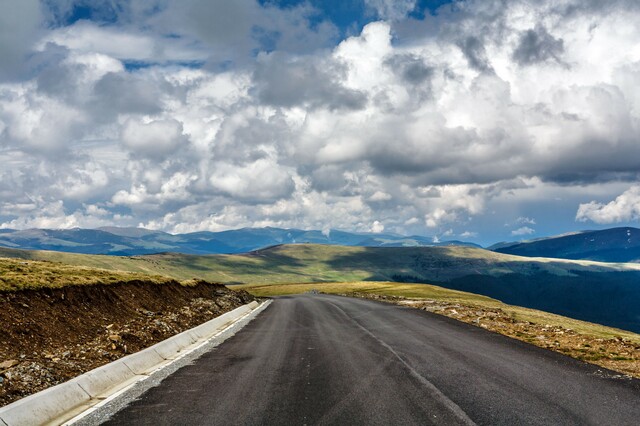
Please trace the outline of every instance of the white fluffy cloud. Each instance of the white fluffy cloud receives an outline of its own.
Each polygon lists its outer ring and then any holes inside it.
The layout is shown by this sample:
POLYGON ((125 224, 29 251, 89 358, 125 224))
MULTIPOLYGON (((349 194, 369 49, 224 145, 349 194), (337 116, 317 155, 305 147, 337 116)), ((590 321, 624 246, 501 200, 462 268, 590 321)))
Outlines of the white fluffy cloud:
POLYGON ((530 235, 536 232, 535 231, 535 230, 527 226, 524 226, 512 231, 511 230, 511 235, 514 236, 523 236, 530 235))
POLYGON ((57 201, 47 202, 40 198, 27 206, 22 205, 21 214, 19 217, 7 222, 0 224, 0 229, 28 229, 32 228, 55 229, 65 229, 77 227, 92 228, 109 225, 113 220, 124 219, 120 217, 111 218, 104 217, 106 212, 91 205, 86 205, 76 210, 71 214, 65 213, 64 204, 61 200, 57 201))
POLYGON ((640 186, 633 186, 610 202, 605 204, 593 201, 584 204, 580 204, 576 216, 576 220, 581 221, 591 221, 601 224, 606 224, 635 221, 640 219, 640 186))
POLYGON ((295 186, 292 177, 293 172, 282 167, 273 159, 263 158, 241 166, 223 163, 213 166, 214 171, 210 179, 211 186, 225 194, 235 199, 250 201, 273 201, 290 196, 295 186))
POLYGON ((68 15, 74 2, 48 2, 59 6, 48 12, 34 1, 15 9, 25 24, 9 35, 9 14, 0 12, 0 54, 7 59, 0 66, 0 223, 21 228, 39 223, 37 210, 24 210, 39 199, 43 220, 55 227, 94 223, 140 224, 171 231, 267 225, 368 230, 474 237, 480 226, 498 226, 504 236, 539 233, 551 222, 545 214, 521 208, 535 194, 536 202, 556 203, 568 211, 564 223, 587 220, 602 223, 638 220, 637 185, 609 204, 595 202, 574 206, 589 199, 613 199, 610 190, 638 182, 640 80, 640 9, 634 2, 612 1, 607 6, 574 0, 532 2, 472 0, 454 3, 422 21, 407 17, 417 2, 367 1, 383 21, 369 23, 358 33, 339 41, 336 28, 307 4, 286 9, 249 0, 235 2, 192 0, 116 7, 115 22, 78 21, 70 25, 44 23, 44 19, 68 15))
POLYGON ((378 221, 374 221, 372 225, 371 226, 370 231, 374 233, 379 233, 383 232, 385 228, 383 224, 382 223, 378 221))

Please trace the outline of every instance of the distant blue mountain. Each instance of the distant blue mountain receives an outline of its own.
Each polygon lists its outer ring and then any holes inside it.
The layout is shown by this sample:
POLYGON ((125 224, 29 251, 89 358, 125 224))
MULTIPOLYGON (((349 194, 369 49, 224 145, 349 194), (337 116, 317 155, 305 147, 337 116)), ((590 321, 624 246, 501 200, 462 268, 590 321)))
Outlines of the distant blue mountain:
POLYGON ((532 257, 541 257, 592 260, 607 262, 640 262, 640 229, 629 227, 621 227, 595 231, 586 231, 527 241, 508 243, 497 243, 488 249, 501 253, 532 257))
POLYGON ((304 243, 312 243, 351 246, 382 247, 442 246, 457 245, 475 247, 481 247, 475 244, 458 241, 447 241, 435 243, 429 238, 418 236, 405 236, 394 234, 355 233, 335 230, 328 231, 270 228, 247 228, 218 232, 199 232, 183 234, 172 234, 140 228, 103 227, 98 229, 82 229, 52 230, 48 229, 0 230, 0 247, 39 250, 47 250, 89 254, 101 254, 126 256, 170 252, 190 254, 227 254, 247 252, 279 244, 304 243))

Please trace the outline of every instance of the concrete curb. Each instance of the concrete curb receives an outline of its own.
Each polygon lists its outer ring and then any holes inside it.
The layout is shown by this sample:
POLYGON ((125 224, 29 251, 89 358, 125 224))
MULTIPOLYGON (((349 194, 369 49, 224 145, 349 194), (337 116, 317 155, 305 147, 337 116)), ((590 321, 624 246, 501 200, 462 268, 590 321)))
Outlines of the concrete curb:
POLYGON ((204 342, 220 331, 259 307, 259 303, 254 301, 193 328, 143 350, 88 372, 78 377, 22 399, 0 408, 0 426, 25 426, 55 424, 61 424, 103 400, 110 394, 116 392, 145 377, 165 364, 181 356, 187 350, 204 342))

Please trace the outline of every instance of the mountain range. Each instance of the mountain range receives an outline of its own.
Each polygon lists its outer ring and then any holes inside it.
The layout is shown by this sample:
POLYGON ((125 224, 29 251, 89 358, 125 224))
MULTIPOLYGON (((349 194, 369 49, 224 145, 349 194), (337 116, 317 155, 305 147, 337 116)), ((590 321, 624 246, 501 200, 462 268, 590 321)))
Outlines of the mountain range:
POLYGON ((218 232, 198 232, 182 234, 173 234, 140 228, 103 227, 96 229, 81 229, 77 228, 62 230, 40 229, 16 230, 6 229, 0 230, 0 247, 36 250, 47 250, 88 254, 101 254, 127 256, 171 252, 187 254, 230 254, 247 252, 279 244, 310 243, 349 246, 378 247, 445 246, 455 245, 477 247, 475 244, 459 241, 445 241, 436 243, 430 238, 419 236, 405 236, 388 233, 358 233, 333 230, 328 231, 270 228, 247 228, 218 232))
MULTIPOLYGON (((141 228, 104 227, 96 229, 68 229, 64 230, 38 229, 16 230, 0 229, 0 247, 34 250, 48 250, 74 253, 128 256, 162 253, 168 252, 199 255, 214 254, 233 254, 249 252, 280 244, 308 243, 347 246, 374 247, 416 247, 461 246, 481 248, 475 244, 458 240, 437 242, 425 236, 406 236, 390 233, 363 233, 334 230, 329 231, 271 228, 246 228, 217 232, 201 232, 174 234, 141 228)), ((640 262, 640 228, 622 227, 593 231, 583 231, 525 241, 503 242, 487 247, 490 251, 528 257, 539 257, 610 262, 640 262)))
POLYGON ((595 231, 585 231, 551 237, 519 242, 495 244, 487 249, 502 253, 521 256, 592 260, 608 262, 640 262, 640 229, 629 227, 621 227, 595 231))

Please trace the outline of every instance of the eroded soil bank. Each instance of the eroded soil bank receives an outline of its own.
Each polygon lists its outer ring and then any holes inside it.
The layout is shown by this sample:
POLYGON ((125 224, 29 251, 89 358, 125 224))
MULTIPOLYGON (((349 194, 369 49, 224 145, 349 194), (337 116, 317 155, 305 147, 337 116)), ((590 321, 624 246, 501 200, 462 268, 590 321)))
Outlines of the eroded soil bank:
POLYGON ((254 300, 248 292, 231 290, 222 285, 200 282, 187 286, 174 282, 166 284, 153 284, 139 281, 107 285, 71 286, 59 289, 28 290, 12 292, 0 292, 0 406, 67 380, 126 355, 140 350, 254 300))

